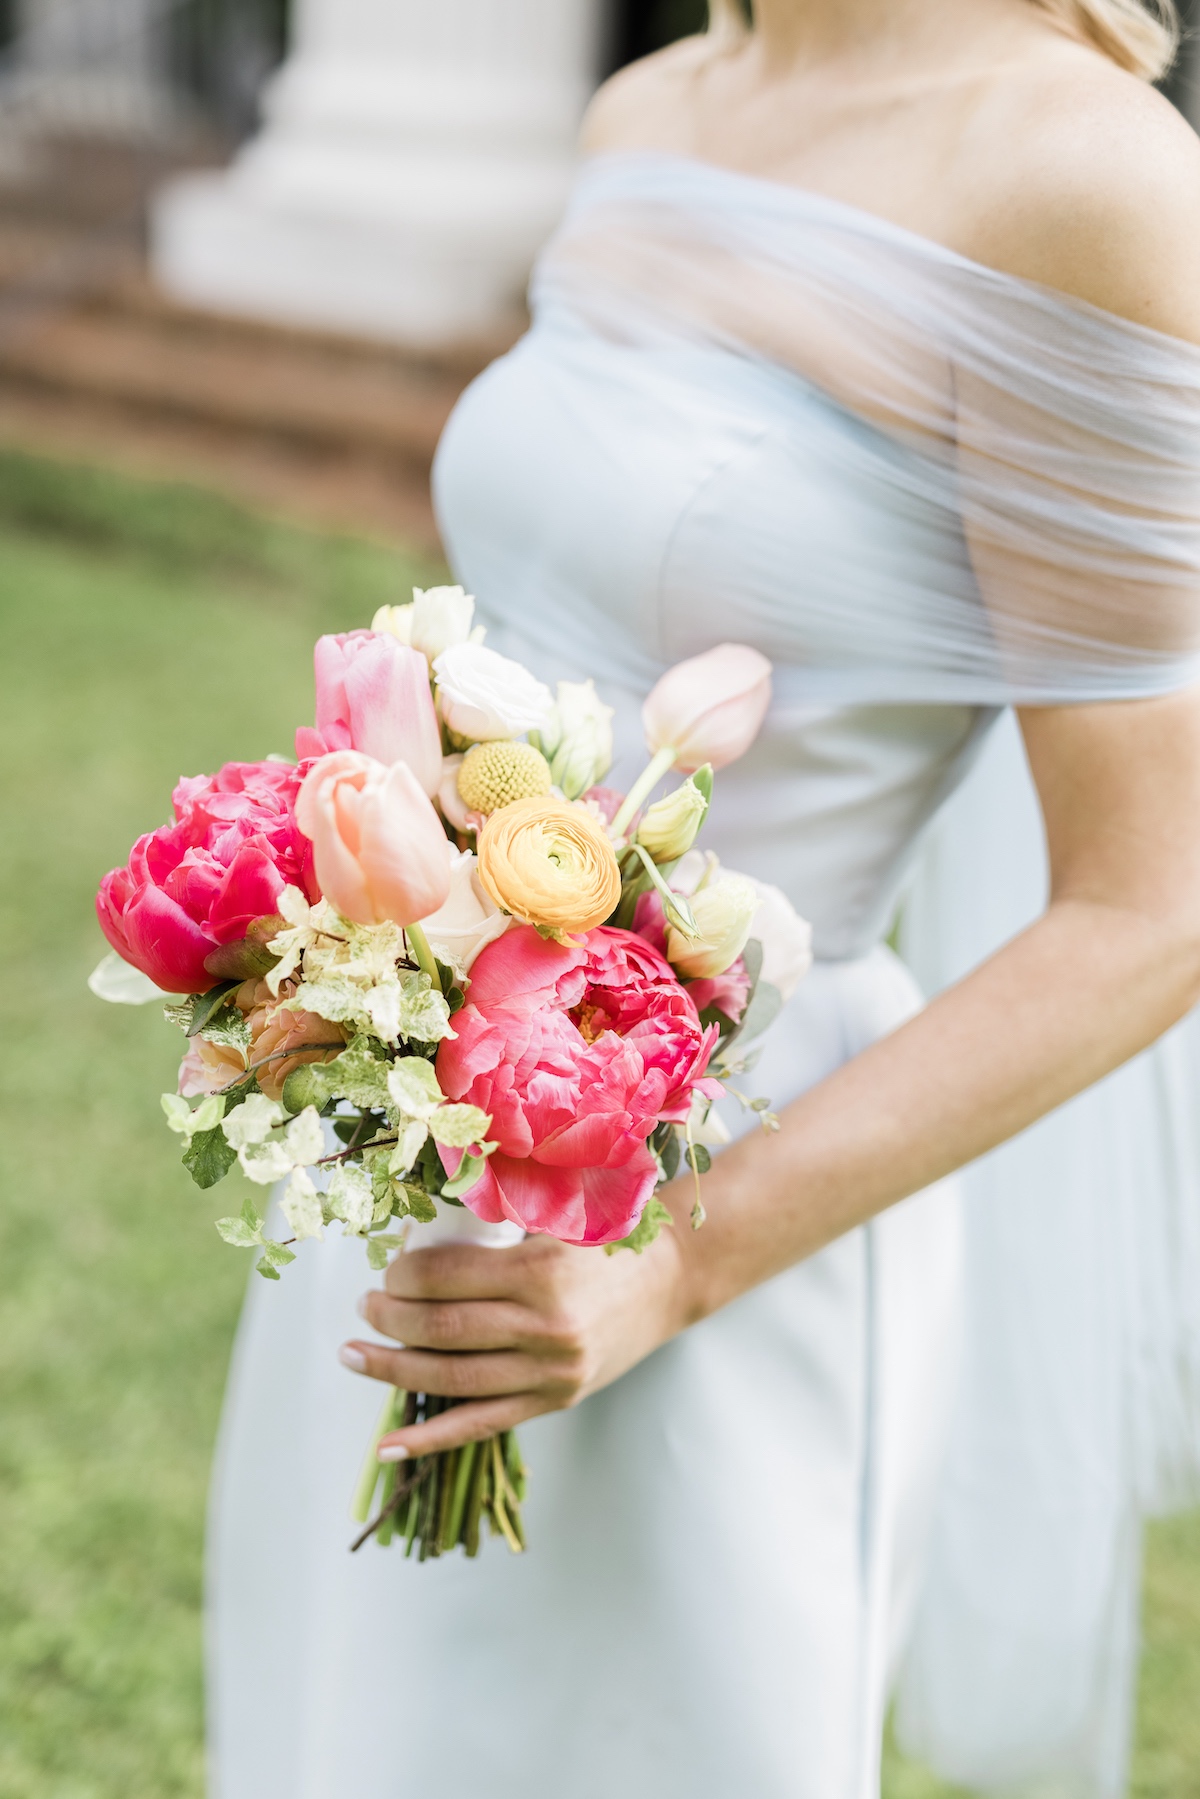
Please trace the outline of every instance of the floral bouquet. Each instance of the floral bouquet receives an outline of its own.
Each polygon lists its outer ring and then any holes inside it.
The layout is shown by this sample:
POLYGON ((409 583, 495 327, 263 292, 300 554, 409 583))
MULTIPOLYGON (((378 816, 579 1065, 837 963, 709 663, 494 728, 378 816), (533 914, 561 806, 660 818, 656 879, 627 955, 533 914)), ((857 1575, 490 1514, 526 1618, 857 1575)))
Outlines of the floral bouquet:
MULTIPOLYGON (((131 1004, 168 994, 167 1017, 187 1039, 178 1088, 161 1102, 195 1183, 211 1188, 237 1164, 254 1187, 282 1186, 277 1219, 251 1197, 216 1225, 225 1241, 255 1250, 257 1271, 271 1281, 332 1224, 363 1242, 370 1267, 381 1271, 410 1229, 467 1208, 507 1242, 522 1232, 548 1233, 567 1243, 642 1252, 672 1218, 656 1191, 686 1166, 697 1180, 693 1226, 704 1221, 698 1179, 725 1130, 710 1109, 809 962, 809 931, 779 891, 725 871, 694 847, 711 799, 714 771, 749 748, 769 704, 770 665, 752 649, 728 644, 670 669, 644 704, 650 764, 625 796, 602 785, 612 760, 611 714, 589 681, 546 688, 523 667, 485 647, 462 588, 438 588, 376 615, 371 630, 321 638, 316 647, 316 726, 296 732, 296 763, 274 757, 180 780, 171 822, 137 841, 126 866, 104 877, 96 905, 112 951, 90 979, 99 997, 131 1004), (670 769, 685 777, 665 798, 646 803, 670 769)), ((380 1436, 455 1403, 434 1395, 392 1393, 368 1454, 355 1503, 363 1540, 403 1537, 409 1553, 477 1552, 482 1519, 520 1550, 525 1476, 514 1434, 385 1469, 374 1454, 380 1436)), ((738 1096, 773 1128, 768 1102, 738 1096)))

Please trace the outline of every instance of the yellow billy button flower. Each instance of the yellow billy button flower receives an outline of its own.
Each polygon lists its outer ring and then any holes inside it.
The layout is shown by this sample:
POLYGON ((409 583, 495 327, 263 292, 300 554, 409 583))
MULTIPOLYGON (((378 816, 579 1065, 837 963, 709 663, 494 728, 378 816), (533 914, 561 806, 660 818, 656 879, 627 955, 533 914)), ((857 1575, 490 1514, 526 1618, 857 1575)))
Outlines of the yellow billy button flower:
POLYGON ((615 909, 621 896, 621 877, 615 852, 604 829, 587 810, 562 801, 531 797, 510 804, 489 815, 478 838, 478 872, 481 883, 497 904, 518 918, 550 933, 583 933, 603 923, 615 909))
POLYGON ((458 795, 469 810, 488 815, 518 800, 548 796, 552 785, 551 770, 544 756, 532 745, 500 740, 476 745, 467 752, 457 776, 458 795))

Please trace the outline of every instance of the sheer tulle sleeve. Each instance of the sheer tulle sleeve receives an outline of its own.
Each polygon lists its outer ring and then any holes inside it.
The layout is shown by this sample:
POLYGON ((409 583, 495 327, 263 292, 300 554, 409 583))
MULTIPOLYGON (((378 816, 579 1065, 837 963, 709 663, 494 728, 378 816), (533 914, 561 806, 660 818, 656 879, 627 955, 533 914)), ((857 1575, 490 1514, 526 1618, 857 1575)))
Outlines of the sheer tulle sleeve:
MULTIPOLYGON (((830 594, 829 642, 847 677, 874 651, 878 619, 887 618, 894 663, 909 674, 912 697, 993 703, 1047 703, 1152 694, 1200 678, 1200 351, 1050 291, 995 273, 885 223, 816 196, 788 190, 737 178, 691 181, 688 164, 645 165, 636 184, 611 180, 613 158, 595 164, 537 280, 538 306, 630 348, 761 363, 830 399, 854 426, 839 438, 840 480, 907 521, 906 552, 858 583, 853 562, 806 583, 806 608, 830 594), (869 595, 870 614, 855 616, 858 594, 869 595)), ((795 549, 760 545, 759 560, 770 567, 795 549)), ((773 509, 782 538, 790 527, 785 503, 773 509)), ((774 625, 786 660, 787 618, 774 625)), ((780 601, 765 594, 752 596, 767 612, 780 601)))

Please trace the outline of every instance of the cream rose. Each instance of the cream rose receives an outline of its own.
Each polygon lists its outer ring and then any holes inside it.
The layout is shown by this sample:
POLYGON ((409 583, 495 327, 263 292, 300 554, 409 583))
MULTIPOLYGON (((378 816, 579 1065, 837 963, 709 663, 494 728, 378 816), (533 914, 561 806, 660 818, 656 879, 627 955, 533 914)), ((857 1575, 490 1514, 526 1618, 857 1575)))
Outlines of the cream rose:
POLYGON ((422 921, 422 929, 436 956, 453 968, 459 977, 467 976, 476 957, 485 946, 503 934, 512 921, 508 915, 500 910, 480 882, 476 856, 448 846, 452 860, 450 895, 439 911, 422 921))

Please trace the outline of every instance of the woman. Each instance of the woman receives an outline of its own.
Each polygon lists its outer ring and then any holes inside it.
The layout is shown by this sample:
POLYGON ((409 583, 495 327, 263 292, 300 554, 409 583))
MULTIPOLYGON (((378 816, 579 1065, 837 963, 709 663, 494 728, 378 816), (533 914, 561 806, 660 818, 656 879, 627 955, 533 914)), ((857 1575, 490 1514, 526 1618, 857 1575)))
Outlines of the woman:
MULTIPOLYGON (((705 1177, 706 1228, 689 1231, 690 1189, 676 1198, 678 1225, 641 1258, 575 1252, 540 1239, 509 1250, 439 1247, 398 1258, 363 1314, 382 1338, 345 1342, 341 1359, 357 1373, 470 1401, 384 1443, 394 1459, 528 1422, 531 1555, 412 1566, 394 1555, 344 1556, 344 1465, 376 1404, 332 1363, 362 1263, 322 1254, 249 1308, 227 1415, 214 1550, 214 1757, 222 1799, 338 1799, 350 1794, 556 1799, 861 1799, 877 1791, 881 1724, 898 1661, 909 1644, 909 1712, 922 1747, 937 1755, 944 1693, 992 1627, 963 1613, 949 1654, 925 1576, 931 1521, 942 1592, 950 1594, 943 1467, 963 1322, 959 1192, 952 1175, 1151 1044, 1200 998, 1200 145, 1144 81, 1170 59, 1170 33, 1134 0, 757 0, 752 29, 737 15, 617 77, 594 102, 579 193, 536 281, 534 331, 465 396, 439 454, 438 497, 451 561, 487 606, 495 641, 548 675, 593 675, 620 704, 625 774, 637 759, 636 703, 666 662, 732 637, 757 643, 776 663, 776 701, 759 745, 723 779, 709 837, 729 864, 779 882, 815 924, 818 964, 773 1030, 755 1083, 784 1107, 779 1134, 742 1136, 705 1177), (923 829, 965 777, 1004 709, 1014 706, 1044 818, 1052 896, 1041 917, 926 1007, 883 941, 923 829)), ((995 1713, 942 1758, 982 1782, 1059 1779, 1073 1793, 1121 1791, 1126 1695, 1092 1675, 1128 1622, 1114 1616, 1079 1648, 1076 1686, 1103 1702, 1059 1733, 995 1713)))

